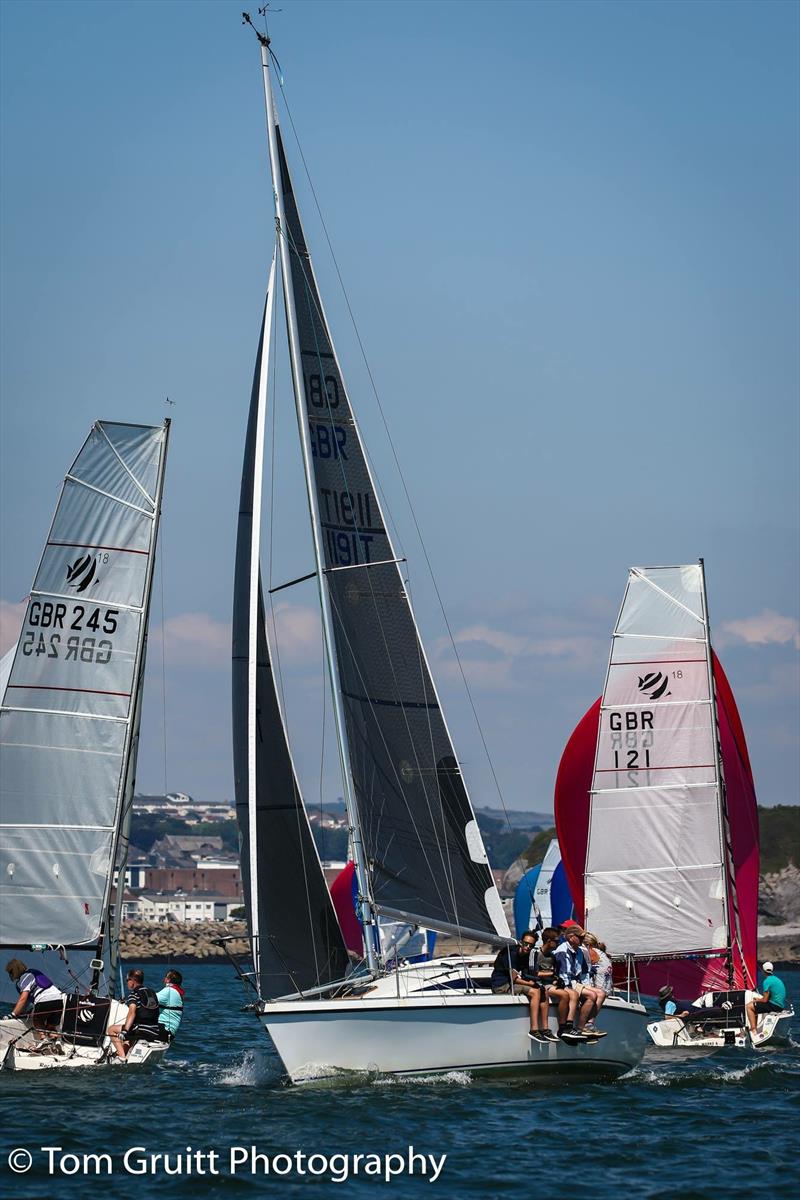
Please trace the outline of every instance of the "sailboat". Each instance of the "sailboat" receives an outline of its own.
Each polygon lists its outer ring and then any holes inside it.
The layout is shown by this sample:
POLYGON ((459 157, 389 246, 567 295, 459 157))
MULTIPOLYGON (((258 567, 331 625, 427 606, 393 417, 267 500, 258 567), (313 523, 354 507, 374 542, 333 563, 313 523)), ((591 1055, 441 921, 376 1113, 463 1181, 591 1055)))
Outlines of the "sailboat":
POLYGON ((515 891, 513 907, 516 934, 519 939, 527 930, 560 925, 572 917, 573 906, 562 861, 558 838, 552 838, 541 862, 528 869, 519 881, 515 891))
MULTIPOLYGON (((38 1041, 28 1019, 0 1020, 0 1060, 4 1069, 29 1070, 99 1066, 107 1061, 107 1027, 128 1015, 118 998, 119 936, 128 838, 138 748, 149 609, 170 422, 157 427, 96 421, 66 476, 28 600, 19 641, 8 655, 0 711, 0 948, 48 976, 66 996, 57 1036, 38 1041)), ((162 1057, 167 1044, 138 1042, 129 1050, 128 1065, 143 1065, 162 1057)), ((2 972, 3 999, 18 998, 2 972)))
POLYGON ((764 1013, 751 1039, 743 1009, 756 984, 759 848, 756 794, 744 732, 733 694, 711 642, 704 562, 691 565, 631 568, 615 628, 603 695, 583 717, 564 750, 556 782, 555 811, 560 845, 576 909, 587 927, 600 932, 614 956, 627 959, 643 993, 653 995, 668 984, 681 999, 698 998, 690 1019, 669 1018, 647 1026, 656 1046, 702 1049, 760 1044, 785 1033, 793 1013, 764 1013), (722 1012, 714 1019, 705 1018, 706 1005, 722 1012))
POLYGON ((269 278, 250 404, 240 503, 233 616, 233 716, 235 781, 253 969, 245 974, 254 988, 252 1009, 269 1035, 291 1080, 299 1083, 356 1071, 410 1076, 456 1069, 615 1076, 635 1065, 644 1050, 644 1008, 619 997, 609 1000, 604 1014, 609 1036, 595 1044, 537 1043, 528 1039, 528 1003, 523 995, 495 996, 487 987, 493 956, 458 954, 426 962, 386 964, 377 926, 381 917, 501 947, 513 943, 418 630, 327 322, 293 188, 273 98, 269 37, 259 34, 277 243, 269 278), (263 450, 272 315, 279 270, 314 557, 315 578, 363 932, 362 962, 351 963, 314 848, 273 675, 259 564, 263 450))

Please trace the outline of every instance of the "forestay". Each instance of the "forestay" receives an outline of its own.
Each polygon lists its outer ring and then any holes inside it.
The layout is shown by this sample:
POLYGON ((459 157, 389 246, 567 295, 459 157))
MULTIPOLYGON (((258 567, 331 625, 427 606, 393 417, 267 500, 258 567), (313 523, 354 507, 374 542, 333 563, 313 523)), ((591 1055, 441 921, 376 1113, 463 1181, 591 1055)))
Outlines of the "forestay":
POLYGON ((678 567, 631 569, 615 632, 602 702, 591 795, 590 824, 585 877, 586 919, 618 954, 670 954, 726 948, 729 943, 716 718, 710 688, 709 643, 702 564, 678 567))
POLYGON ((424 654, 349 401, 320 300, 280 139, 280 184, 286 212, 291 277, 299 334, 307 417, 352 775, 376 906, 382 912, 437 928, 467 931, 493 939, 510 934, 424 654))
POLYGON ((85 945, 97 941, 109 897, 113 860, 126 782, 132 778, 136 744, 132 729, 144 658, 143 647, 168 423, 158 428, 98 421, 65 479, 34 583, 0 712, 0 751, 4 765, 0 777, 0 945, 12 946, 38 944, 85 945))
POLYGON ((266 412, 270 322, 275 272, 273 263, 254 377, 243 463, 235 566, 233 622, 233 735, 236 802, 241 841, 241 862, 257 986, 261 996, 268 999, 342 979, 348 967, 348 956, 322 871, 301 796, 282 721, 268 648, 259 562, 264 422, 266 412))

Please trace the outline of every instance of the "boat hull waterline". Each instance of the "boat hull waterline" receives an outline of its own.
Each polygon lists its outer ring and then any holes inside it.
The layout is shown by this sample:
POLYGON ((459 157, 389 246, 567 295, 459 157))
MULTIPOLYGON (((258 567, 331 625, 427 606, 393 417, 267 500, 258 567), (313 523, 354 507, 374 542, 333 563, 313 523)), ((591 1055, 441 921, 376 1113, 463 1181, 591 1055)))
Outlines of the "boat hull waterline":
MULTIPOLYGON (((601 1027, 607 1036, 596 1041, 577 1043, 532 1041, 528 1036, 528 1002, 524 996, 470 996, 457 998, 437 996, 329 1001, 293 1001, 267 1004, 259 1015, 293 1083, 317 1082, 349 1073, 409 1076, 463 1071, 483 1073, 522 1073, 548 1077, 617 1078, 637 1066, 645 1048, 645 1007, 610 997, 602 1011, 601 1027)), ((551 1012, 550 1029, 558 1028, 551 1012)))

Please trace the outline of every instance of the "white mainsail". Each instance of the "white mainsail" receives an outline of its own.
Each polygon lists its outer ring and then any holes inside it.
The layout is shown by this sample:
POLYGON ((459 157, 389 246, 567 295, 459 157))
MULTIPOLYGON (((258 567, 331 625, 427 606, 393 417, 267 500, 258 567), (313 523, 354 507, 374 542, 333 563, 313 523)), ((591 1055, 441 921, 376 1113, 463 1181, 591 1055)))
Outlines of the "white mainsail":
POLYGON ((99 943, 106 929, 113 871, 125 803, 133 785, 148 611, 169 424, 155 427, 97 421, 66 477, 31 592, 0 712, 0 829, 0 945, 19 948, 41 945, 84 948, 99 943))
POLYGON ((676 567, 632 568, 614 634, 603 697, 591 794, 590 825, 585 874, 586 918, 619 954, 652 956, 724 949, 729 943, 722 797, 703 568, 702 563, 676 567))

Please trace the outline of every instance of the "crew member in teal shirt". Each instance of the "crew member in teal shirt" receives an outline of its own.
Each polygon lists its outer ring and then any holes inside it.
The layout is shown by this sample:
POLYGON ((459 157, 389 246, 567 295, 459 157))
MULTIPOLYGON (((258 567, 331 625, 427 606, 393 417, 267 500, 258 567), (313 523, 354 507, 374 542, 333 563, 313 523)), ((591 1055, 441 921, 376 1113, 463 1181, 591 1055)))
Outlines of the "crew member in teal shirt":
POLYGON ((177 1033, 182 1017, 184 991, 182 987, 182 974, 176 970, 168 970, 164 978, 164 986, 157 994, 159 1005, 159 1015, 158 1020, 167 1041, 172 1041, 177 1033))
POLYGON ((746 1009, 751 1033, 755 1033, 757 1029, 757 1018, 759 1013, 783 1011, 786 1007, 786 988, 784 982, 774 974, 774 966, 772 962, 766 961, 761 965, 765 976, 762 986, 764 993, 747 1003, 746 1009))

